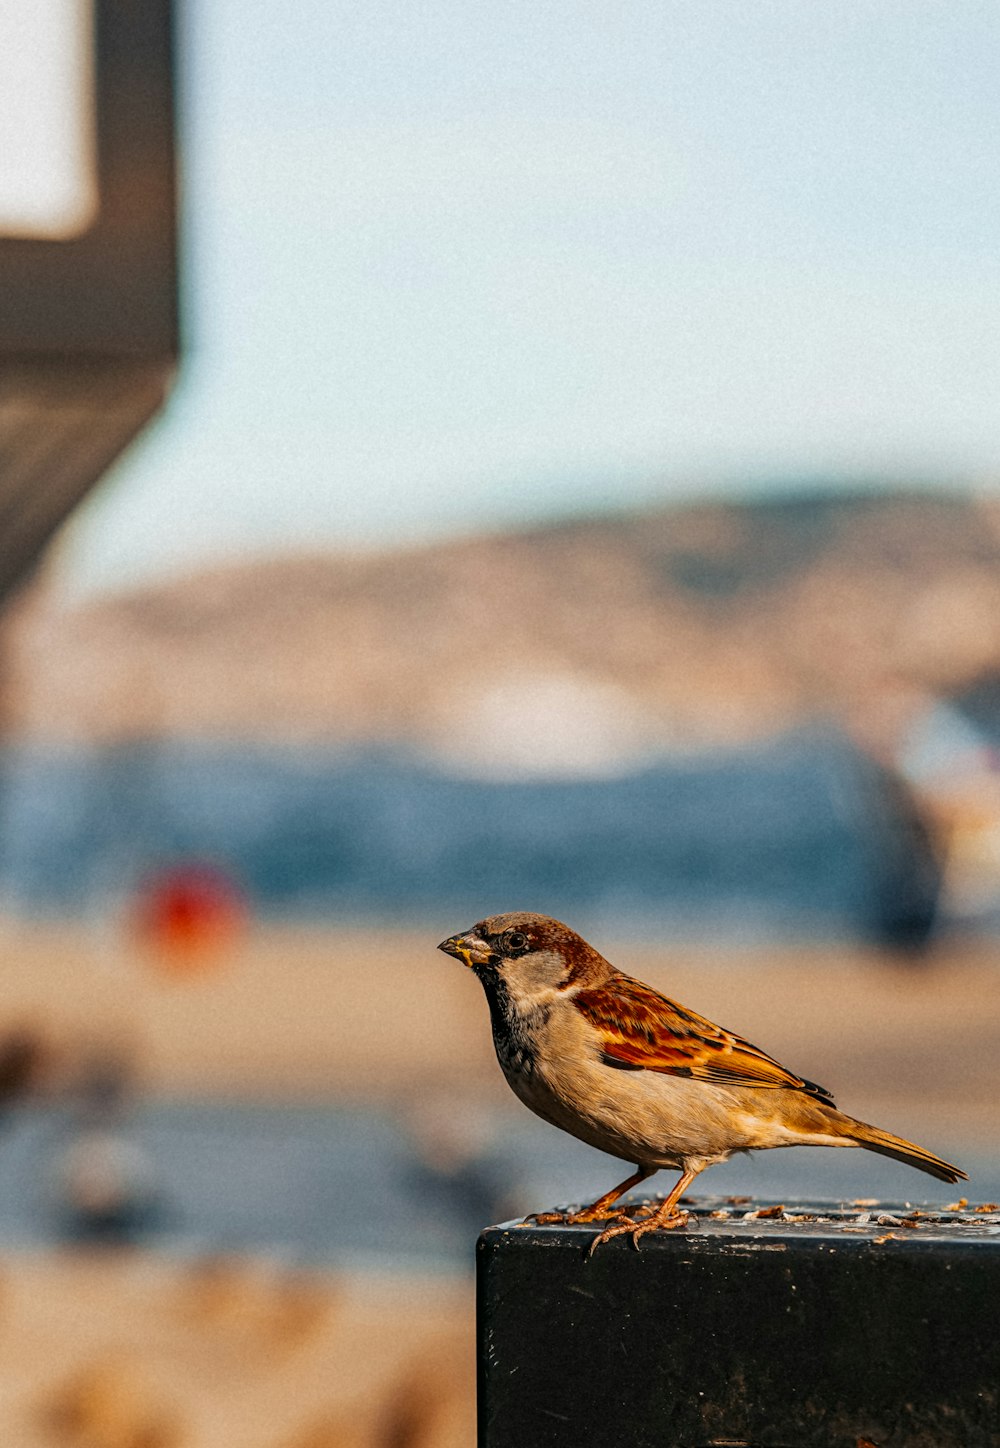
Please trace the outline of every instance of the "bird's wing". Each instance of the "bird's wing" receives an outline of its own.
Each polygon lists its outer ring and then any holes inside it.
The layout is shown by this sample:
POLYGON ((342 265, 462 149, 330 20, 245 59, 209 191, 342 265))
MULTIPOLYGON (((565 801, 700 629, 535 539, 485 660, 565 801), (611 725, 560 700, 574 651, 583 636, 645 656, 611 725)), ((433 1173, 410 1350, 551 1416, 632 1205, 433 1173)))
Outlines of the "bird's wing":
POLYGON ((608 1065, 629 1069, 641 1069, 696 1078, 724 1084, 799 1089, 831 1103, 833 1099, 825 1089, 790 1072, 771 1057, 742 1038, 662 996, 638 981, 619 973, 601 985, 577 992, 572 1002, 600 1036, 602 1056, 608 1065))

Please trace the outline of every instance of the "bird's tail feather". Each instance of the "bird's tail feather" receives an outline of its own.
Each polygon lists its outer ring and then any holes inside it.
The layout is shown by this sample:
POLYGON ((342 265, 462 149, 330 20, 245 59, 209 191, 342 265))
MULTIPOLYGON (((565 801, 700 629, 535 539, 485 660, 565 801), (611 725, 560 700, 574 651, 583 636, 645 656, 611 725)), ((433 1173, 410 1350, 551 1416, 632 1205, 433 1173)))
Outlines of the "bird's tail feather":
POLYGON ((961 1179, 967 1179, 967 1173, 925 1149, 883 1130, 852 1119, 849 1134, 859 1146, 905 1163, 948 1183, 954 1183, 961 1179))

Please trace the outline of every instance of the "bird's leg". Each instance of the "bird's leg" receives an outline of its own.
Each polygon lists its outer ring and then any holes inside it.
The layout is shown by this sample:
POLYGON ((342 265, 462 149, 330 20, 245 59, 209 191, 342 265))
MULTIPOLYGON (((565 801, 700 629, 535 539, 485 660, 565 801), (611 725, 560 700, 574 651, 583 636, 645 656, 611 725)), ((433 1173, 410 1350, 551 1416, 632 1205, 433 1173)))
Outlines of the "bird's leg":
POLYGON ((605 1219, 609 1216, 621 1216, 621 1209, 611 1210, 613 1205, 624 1194, 654 1174, 654 1170, 638 1166, 636 1171, 622 1183, 607 1192, 591 1205, 567 1216, 566 1220, 568 1224, 576 1224, 605 1219))
POLYGON ((691 1185, 698 1174, 696 1170, 686 1168, 680 1178, 664 1201, 653 1211, 637 1224, 628 1220, 607 1226, 593 1242, 588 1252, 588 1257, 603 1243, 617 1236, 627 1234, 631 1236, 634 1245, 638 1248, 640 1238, 648 1232, 662 1228, 666 1229, 685 1225, 688 1220, 688 1213, 675 1211, 679 1199, 691 1185))
POLYGON ((620 1184, 604 1194, 590 1206, 573 1213, 552 1212, 532 1214, 526 1221, 540 1225, 557 1224, 573 1225, 604 1219, 608 1217, 622 1215, 620 1210, 611 1210, 613 1204, 625 1193, 654 1174, 654 1170, 639 1166, 633 1174, 620 1184))

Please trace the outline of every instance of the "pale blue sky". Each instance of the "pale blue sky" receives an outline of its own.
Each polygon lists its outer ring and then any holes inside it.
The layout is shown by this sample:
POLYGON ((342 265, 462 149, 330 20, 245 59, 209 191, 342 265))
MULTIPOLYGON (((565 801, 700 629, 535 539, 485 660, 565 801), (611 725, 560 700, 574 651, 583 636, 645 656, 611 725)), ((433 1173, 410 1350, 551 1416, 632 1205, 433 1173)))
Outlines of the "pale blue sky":
POLYGON ((742 482, 801 474, 1000 481, 1000 124, 1000 11, 992 0, 683 0, 575 0, 337 4, 334 0, 187 0, 184 39, 189 358, 167 416, 123 461, 67 537, 63 561, 76 588, 109 587, 234 551, 378 545, 624 499, 695 494, 742 482))

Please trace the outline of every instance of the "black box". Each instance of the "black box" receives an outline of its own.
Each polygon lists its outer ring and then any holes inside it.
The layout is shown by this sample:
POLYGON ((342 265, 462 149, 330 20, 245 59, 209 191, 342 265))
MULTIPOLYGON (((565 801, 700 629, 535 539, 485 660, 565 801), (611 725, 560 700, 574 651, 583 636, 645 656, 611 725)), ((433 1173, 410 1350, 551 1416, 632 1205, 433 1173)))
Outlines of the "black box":
POLYGON ((797 1206, 765 1218, 722 1199, 698 1206, 687 1229, 647 1235, 637 1251, 628 1237, 616 1238, 588 1256, 597 1228, 506 1224, 483 1231, 478 1246, 479 1448, 845 1448, 997 1448, 1000 1443, 1000 1213, 965 1210, 919 1214, 897 1206, 797 1206))

